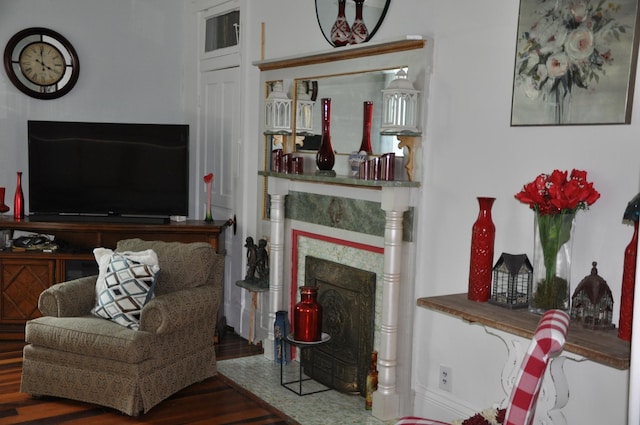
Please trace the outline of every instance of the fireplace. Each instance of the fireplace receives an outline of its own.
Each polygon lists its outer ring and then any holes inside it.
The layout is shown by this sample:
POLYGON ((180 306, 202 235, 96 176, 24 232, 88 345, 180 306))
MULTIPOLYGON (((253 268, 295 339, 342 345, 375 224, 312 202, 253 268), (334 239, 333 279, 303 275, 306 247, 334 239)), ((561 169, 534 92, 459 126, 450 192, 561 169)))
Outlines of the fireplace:
POLYGON ((331 335, 330 342, 319 346, 312 350, 303 350, 302 363, 306 374, 321 383, 342 392, 364 395, 366 376, 369 369, 374 336, 376 274, 368 271, 311 256, 305 256, 305 285, 318 287, 318 300, 323 309, 323 331, 331 335))

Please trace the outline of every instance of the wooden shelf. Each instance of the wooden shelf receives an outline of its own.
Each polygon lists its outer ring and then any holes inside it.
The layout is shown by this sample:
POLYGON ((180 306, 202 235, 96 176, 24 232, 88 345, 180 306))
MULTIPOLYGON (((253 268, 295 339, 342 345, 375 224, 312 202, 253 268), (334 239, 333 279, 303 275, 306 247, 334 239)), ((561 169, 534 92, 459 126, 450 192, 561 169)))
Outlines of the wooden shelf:
MULTIPOLYGON (((445 313, 455 316, 472 323, 477 323, 529 339, 532 339, 540 317, 523 309, 512 310, 487 303, 477 302, 468 300, 466 293, 441 296, 421 298, 416 302, 418 306, 445 313)), ((564 350, 577 354, 595 362, 622 370, 630 369, 630 342, 624 341, 617 337, 617 329, 606 331, 596 331, 587 329, 576 323, 571 323, 564 350)))

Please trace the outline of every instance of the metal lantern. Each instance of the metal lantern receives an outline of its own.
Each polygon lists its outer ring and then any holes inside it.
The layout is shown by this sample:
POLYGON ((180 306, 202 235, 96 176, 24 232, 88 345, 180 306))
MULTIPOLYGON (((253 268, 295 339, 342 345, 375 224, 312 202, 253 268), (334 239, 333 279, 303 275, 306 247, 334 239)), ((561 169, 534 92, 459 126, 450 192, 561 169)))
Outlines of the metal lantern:
POLYGON ((268 132, 279 133, 291 131, 291 113, 292 101, 287 96, 283 89, 283 81, 275 81, 273 84, 272 89, 265 101, 265 130, 268 132))
POLYGON ((382 90, 383 100, 383 105, 381 131, 383 133, 418 133, 417 123, 418 113, 418 97, 420 92, 414 88, 413 84, 408 79, 407 73, 402 69, 396 73, 395 79, 391 81, 387 88, 382 90))
POLYGON ((526 254, 512 255, 503 252, 493 268, 493 282, 490 303, 509 308, 523 308, 528 307, 529 301, 529 292, 533 278, 533 268, 526 254))
POLYGON ((297 84, 296 111, 296 133, 311 132, 313 129, 313 115, 315 102, 311 98, 308 93, 309 87, 308 88, 309 81, 302 81, 297 84))
POLYGON ((611 329, 615 327, 612 323, 613 300, 612 293, 605 280, 598 275, 597 268, 597 262, 593 261, 592 265, 591 274, 583 279, 577 287, 572 297, 571 306, 571 319, 581 322, 584 327, 598 330, 611 329))

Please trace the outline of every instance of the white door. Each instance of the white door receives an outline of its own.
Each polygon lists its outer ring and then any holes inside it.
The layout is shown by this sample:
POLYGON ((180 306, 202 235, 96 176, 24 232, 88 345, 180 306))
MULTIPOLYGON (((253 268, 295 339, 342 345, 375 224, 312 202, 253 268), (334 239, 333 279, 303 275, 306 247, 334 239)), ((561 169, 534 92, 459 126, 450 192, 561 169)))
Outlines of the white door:
MULTIPOLYGON (((240 143, 240 98, 239 67, 207 71, 201 74, 200 96, 199 135, 202 139, 202 150, 199 160, 203 176, 211 172, 214 174, 212 189, 212 210, 214 220, 226 220, 236 217, 238 211, 242 211, 242 196, 236 196, 238 189, 238 159, 240 143)), ((226 254, 223 311, 220 317, 224 317, 227 324, 237 330, 241 330, 242 290, 234 284, 241 279, 243 245, 239 234, 234 235, 232 226, 225 230, 225 246, 226 254)), ((204 201, 201 207, 200 217, 204 217, 206 195, 203 191, 201 199, 204 201)), ((205 186, 202 182, 201 188, 205 191, 205 186)))

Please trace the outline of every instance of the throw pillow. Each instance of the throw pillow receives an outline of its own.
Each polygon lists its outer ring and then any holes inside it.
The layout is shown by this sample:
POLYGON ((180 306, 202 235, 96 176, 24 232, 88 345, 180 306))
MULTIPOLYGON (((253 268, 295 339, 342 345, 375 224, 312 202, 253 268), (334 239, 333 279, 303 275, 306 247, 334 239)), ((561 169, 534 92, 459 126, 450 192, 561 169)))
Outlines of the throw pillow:
POLYGON ((138 330, 141 311, 144 306, 154 295, 154 289, 159 267, 157 255, 153 250, 149 250, 138 252, 115 252, 109 249, 97 248, 93 252, 99 268, 99 274, 96 284, 96 305, 92 310, 92 314, 110 320, 134 330, 138 330))

